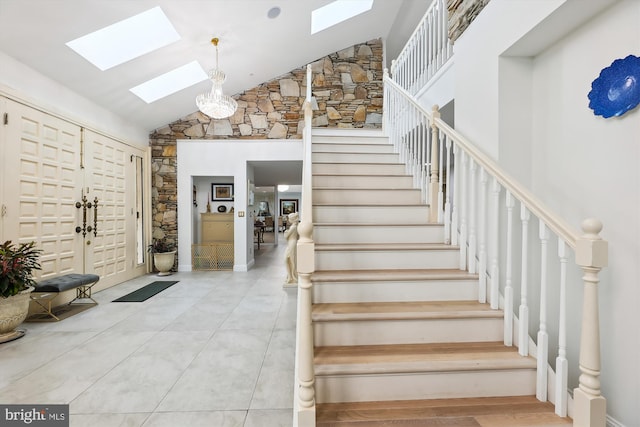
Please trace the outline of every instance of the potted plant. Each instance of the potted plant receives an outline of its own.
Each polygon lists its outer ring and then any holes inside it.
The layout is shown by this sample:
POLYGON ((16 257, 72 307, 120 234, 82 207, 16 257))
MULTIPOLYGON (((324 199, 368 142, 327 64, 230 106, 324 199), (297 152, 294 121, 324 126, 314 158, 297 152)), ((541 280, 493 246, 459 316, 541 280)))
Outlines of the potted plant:
POLYGON ((33 290, 35 281, 33 277, 34 270, 40 270, 39 256, 42 251, 35 248, 35 242, 24 243, 17 245, 7 240, 0 247, 0 343, 18 338, 24 335, 24 331, 16 331, 15 328, 22 323, 28 314, 30 294, 33 290))
POLYGON ((148 252, 153 254, 154 264, 159 273, 157 275, 162 276, 170 275, 175 261, 175 255, 176 251, 173 245, 166 242, 164 238, 162 239, 154 239, 152 243, 148 247, 148 252))

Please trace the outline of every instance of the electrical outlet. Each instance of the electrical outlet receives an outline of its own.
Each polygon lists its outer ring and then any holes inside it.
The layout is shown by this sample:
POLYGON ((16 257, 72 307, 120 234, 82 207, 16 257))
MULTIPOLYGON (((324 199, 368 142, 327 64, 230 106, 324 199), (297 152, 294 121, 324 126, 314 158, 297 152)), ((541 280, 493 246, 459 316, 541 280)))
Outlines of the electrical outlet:
POLYGON ((244 217, 245 215, 245 211, 238 211, 238 217, 244 217))

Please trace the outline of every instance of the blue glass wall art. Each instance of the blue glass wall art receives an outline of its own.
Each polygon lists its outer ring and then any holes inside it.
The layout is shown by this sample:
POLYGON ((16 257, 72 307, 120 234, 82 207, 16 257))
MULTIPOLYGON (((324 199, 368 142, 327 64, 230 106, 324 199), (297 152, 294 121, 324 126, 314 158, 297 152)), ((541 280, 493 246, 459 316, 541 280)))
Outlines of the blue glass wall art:
POLYGON ((616 59, 610 66, 603 69, 598 77, 592 83, 592 88, 588 95, 589 101, 589 107, 593 110, 595 115, 600 115, 606 118, 614 116, 620 116, 630 110, 635 108, 640 102, 640 58, 634 55, 630 55, 623 59, 616 59))

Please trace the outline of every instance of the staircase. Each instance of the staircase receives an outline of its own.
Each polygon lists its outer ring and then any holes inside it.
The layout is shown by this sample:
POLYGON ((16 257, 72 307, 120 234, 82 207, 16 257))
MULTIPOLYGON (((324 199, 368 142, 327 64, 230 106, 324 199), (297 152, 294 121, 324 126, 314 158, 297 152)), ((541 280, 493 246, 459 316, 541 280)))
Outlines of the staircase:
POLYGON ((413 188, 413 177, 406 175, 404 166, 384 136, 314 136, 312 147, 313 203, 315 254, 315 271, 312 276, 315 389, 318 426, 447 425, 473 426, 570 425, 570 420, 554 416, 552 404, 536 400, 536 359, 520 356, 516 347, 503 346, 503 312, 478 302, 478 276, 459 269, 459 247, 444 244, 443 225, 429 223, 429 206, 422 202, 421 190, 413 188), (491 415, 507 417, 497 421, 491 415), (478 417, 485 417, 483 423, 478 423, 478 417))

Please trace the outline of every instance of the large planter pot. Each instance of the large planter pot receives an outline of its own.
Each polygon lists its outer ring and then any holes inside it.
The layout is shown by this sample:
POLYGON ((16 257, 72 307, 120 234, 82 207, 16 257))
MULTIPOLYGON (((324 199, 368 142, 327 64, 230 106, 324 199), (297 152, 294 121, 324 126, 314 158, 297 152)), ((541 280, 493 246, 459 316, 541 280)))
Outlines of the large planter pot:
POLYGON ((161 253, 154 253, 154 263, 156 268, 159 272, 158 275, 161 276, 171 275, 171 270, 174 266, 175 256, 176 250, 171 252, 161 253))
POLYGON ((31 287, 13 296, 5 298, 0 298, 0 343, 12 340, 21 337, 25 333, 22 331, 15 331, 15 328, 23 322, 28 314, 30 298, 30 294, 34 288, 31 287))

